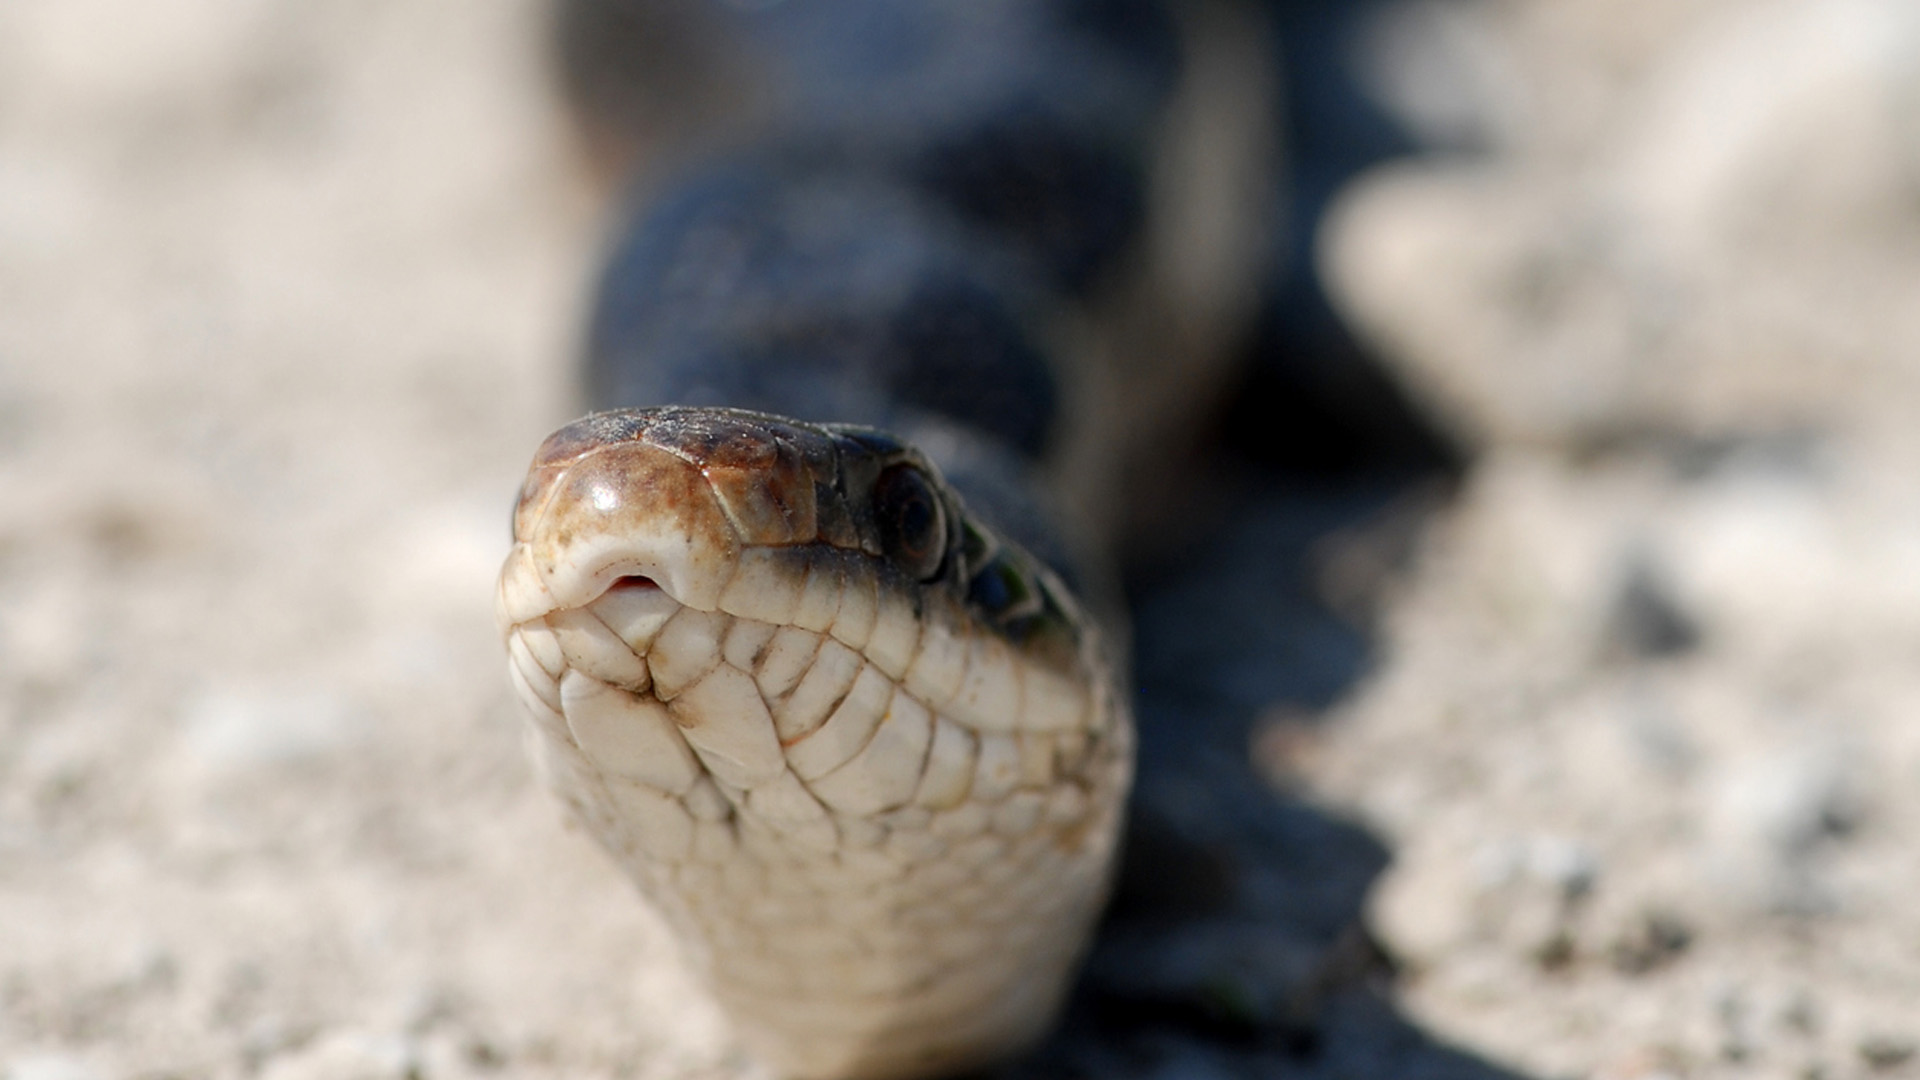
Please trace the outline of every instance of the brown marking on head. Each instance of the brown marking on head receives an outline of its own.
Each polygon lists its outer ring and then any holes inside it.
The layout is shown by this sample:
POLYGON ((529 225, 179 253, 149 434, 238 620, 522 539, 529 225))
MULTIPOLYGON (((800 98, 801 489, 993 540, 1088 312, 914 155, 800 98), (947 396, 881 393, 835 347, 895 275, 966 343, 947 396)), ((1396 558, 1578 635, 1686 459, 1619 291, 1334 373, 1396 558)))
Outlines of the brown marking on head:
POLYGON ((595 449, 642 438, 655 421, 654 412, 647 410, 617 410, 592 414, 570 423, 551 434, 535 453, 533 464, 535 468, 553 465, 564 465, 595 449))
POLYGON ((555 484, 580 457, 604 447, 634 440, 643 436, 653 418, 651 413, 643 410, 623 410, 614 412, 592 414, 568 424, 549 435, 536 451, 516 503, 513 526, 515 539, 525 539, 552 493, 555 484))
POLYGON ((790 544, 817 540, 823 497, 833 491, 831 443, 823 434, 798 427, 777 417, 738 409, 667 409, 657 410, 645 438, 702 469, 747 544, 790 544))
POLYGON ((749 456, 726 456, 707 465, 703 470, 746 543, 780 545, 813 542, 816 531, 814 479, 801 458, 784 442, 768 438, 758 446, 762 452, 749 456))
POLYGON ((642 440, 606 443, 573 456, 568 464, 535 470, 554 474, 538 483, 539 504, 522 506, 516 528, 544 582, 562 606, 576 606, 591 601, 622 575, 652 578, 676 600, 710 611, 733 573, 741 542, 705 476, 685 459, 642 440))

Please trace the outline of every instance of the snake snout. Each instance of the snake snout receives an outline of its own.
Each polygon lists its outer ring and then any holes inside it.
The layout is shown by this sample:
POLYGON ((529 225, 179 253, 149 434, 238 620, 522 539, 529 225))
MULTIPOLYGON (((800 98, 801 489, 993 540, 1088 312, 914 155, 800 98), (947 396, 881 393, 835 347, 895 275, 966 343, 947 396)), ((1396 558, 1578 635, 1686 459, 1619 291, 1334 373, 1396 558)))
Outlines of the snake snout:
POLYGON ((631 440, 596 448, 529 484, 516 517, 516 535, 544 587, 558 608, 582 607, 613 589, 658 588, 683 605, 713 611, 738 562, 741 545, 706 476, 694 465, 662 448, 631 440))

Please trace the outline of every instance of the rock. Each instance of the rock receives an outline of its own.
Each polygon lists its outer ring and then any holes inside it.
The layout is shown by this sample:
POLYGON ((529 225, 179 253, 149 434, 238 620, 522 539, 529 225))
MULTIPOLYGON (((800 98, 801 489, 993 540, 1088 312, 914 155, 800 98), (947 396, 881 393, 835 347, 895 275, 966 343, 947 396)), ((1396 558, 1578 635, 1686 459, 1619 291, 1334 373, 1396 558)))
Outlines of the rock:
MULTIPOLYGON (((1852 417, 1894 423, 1885 403, 1920 392, 1909 356, 1920 343, 1920 314, 1908 300, 1920 273, 1912 197, 1920 154, 1920 23, 1904 0, 1794 1, 1727 7, 1697 16, 1689 31, 1653 40, 1634 66, 1612 69, 1624 84, 1602 99, 1601 123, 1518 138, 1503 157, 1466 164, 1405 166, 1377 173, 1345 194, 1323 233, 1323 258, 1335 295, 1420 395, 1472 443, 1523 441, 1575 444, 1651 430, 1721 431, 1831 424, 1852 417)), ((1530 89, 1549 102, 1572 79, 1609 77, 1603 50, 1546 38, 1543 23, 1514 18, 1508 38, 1560 52, 1555 85, 1530 89)))
POLYGON ((234 775, 286 763, 325 757, 351 747, 369 734, 369 722, 352 703, 336 693, 290 686, 249 688, 208 692, 189 702, 182 711, 182 751, 199 770, 211 775, 234 775))
POLYGON ((1707 859, 1718 880, 1730 890, 1726 898, 1753 910, 1816 912, 1827 910, 1836 902, 1818 857, 1824 844, 1844 837, 1858 822, 1863 810, 1858 772, 1843 749, 1813 734, 1780 746, 1754 752, 1724 765, 1711 789, 1707 859))
POLYGON ((269 1060, 261 1075, 264 1080, 414 1080, 422 1075, 420 1047, 414 1041, 398 1036, 384 1036, 355 1030, 328 1034, 295 1052, 269 1060))
POLYGON ((1606 631, 1608 649, 1624 656, 1644 660, 1667 658, 1685 654, 1699 645, 1702 630, 1674 596, 1664 574, 1646 553, 1636 552, 1628 557, 1606 631))
POLYGON ((1857 1045, 1858 1056, 1870 1068, 1876 1071, 1886 1071, 1898 1068, 1912 1059, 1920 1048, 1912 1038, 1887 1034, 1874 1034, 1863 1038, 1857 1045))
POLYGON ((99 1080, 104 1074, 96 1070, 78 1057, 49 1052, 19 1056, 7 1060, 0 1072, 7 1080, 99 1080))
POLYGON ((1609 959, 1613 967, 1624 974, 1640 975, 1663 967, 1683 954, 1693 944, 1694 932, 1684 917, 1669 912, 1655 909, 1644 911, 1609 947, 1609 959))

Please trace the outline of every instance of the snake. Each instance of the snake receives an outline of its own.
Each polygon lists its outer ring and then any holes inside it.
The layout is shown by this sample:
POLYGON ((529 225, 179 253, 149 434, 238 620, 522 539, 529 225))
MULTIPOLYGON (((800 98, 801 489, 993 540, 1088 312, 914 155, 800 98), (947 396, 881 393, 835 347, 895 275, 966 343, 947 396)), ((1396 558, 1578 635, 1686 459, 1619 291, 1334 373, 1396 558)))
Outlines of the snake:
POLYGON ((551 786, 697 951, 694 961, 759 1054, 793 1076, 896 1076, 946 1072, 992 1060, 1032 1041, 1050 1021, 1108 883, 1131 765, 1131 723, 1100 636, 1056 575, 970 514, 923 455, 871 428, 811 426, 744 411, 669 408, 601 413, 559 430, 538 452, 518 509, 500 596, 515 679, 551 786))
POLYGON ((683 955, 759 1062, 794 1080, 914 1080, 987 1067, 1028 1049, 1052 1027, 1112 885, 1135 756, 1123 629, 1086 518, 1127 479, 1116 429, 1150 433, 1164 393, 1104 424, 1073 423, 1067 414, 1100 395, 1084 342, 1145 230, 1150 137, 1167 120, 1176 25, 1154 2, 952 2, 910 6, 855 0, 764 6, 574 3, 560 13, 583 111, 604 129, 635 129, 630 99, 609 96, 592 57, 621 19, 698 21, 739 67, 775 69, 784 112, 745 121, 675 174, 638 181, 626 229, 602 273, 588 340, 589 413, 539 446, 518 496, 496 603, 510 675, 546 785, 672 928, 683 955))

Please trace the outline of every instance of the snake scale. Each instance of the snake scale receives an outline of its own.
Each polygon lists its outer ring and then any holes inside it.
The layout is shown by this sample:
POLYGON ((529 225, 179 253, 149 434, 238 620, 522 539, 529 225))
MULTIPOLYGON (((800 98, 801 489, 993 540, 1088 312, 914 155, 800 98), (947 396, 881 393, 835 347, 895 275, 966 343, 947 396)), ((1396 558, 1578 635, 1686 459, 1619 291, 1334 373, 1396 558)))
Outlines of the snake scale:
POLYGON ((1182 23, 1151 0, 945 0, 918 5, 836 0, 747 5, 581 2, 562 7, 562 39, 583 116, 641 177, 627 229, 603 272, 587 346, 591 415, 559 430, 538 450, 519 498, 497 601, 516 687, 548 785, 675 929, 686 955, 758 1057, 782 1076, 831 1079, 944 1076, 1009 1058, 1050 1028, 1110 886, 1134 755, 1124 656, 1097 533, 1111 530, 1127 475, 1126 437, 1150 441, 1173 406, 1179 357, 1166 358, 1130 409, 1106 390, 1128 349, 1100 346, 1101 325, 1125 327, 1155 201, 1154 172, 1179 84, 1182 23), (647 48, 690 101, 743 97, 717 116, 632 91, 632 49, 647 48), (696 113, 701 134, 666 131, 696 113))

